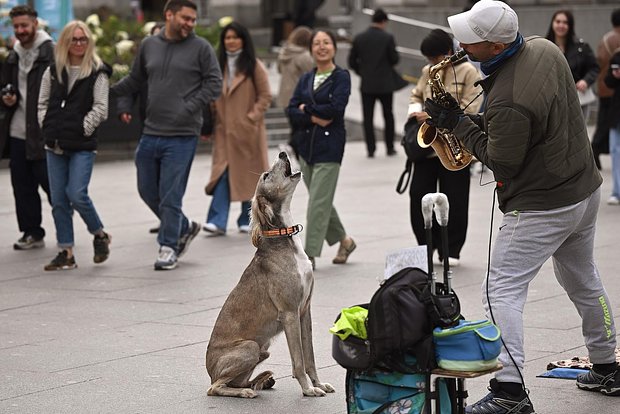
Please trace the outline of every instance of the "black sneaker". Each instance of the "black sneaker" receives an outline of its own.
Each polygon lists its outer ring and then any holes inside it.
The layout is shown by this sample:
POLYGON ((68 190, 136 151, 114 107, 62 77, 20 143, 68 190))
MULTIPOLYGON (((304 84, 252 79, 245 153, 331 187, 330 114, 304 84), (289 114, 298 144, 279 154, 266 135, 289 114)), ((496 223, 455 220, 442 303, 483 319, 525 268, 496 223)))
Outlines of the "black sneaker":
POLYGON ((591 369, 589 372, 579 375, 577 378, 576 384, 579 389, 590 391, 598 391, 605 395, 614 396, 620 396, 620 370, 618 369, 611 373, 612 374, 604 375, 600 374, 591 369))
POLYGON ((75 255, 68 259, 68 251, 64 250, 58 253, 58 254, 49 264, 45 265, 44 270, 48 271, 61 270, 67 270, 77 268, 77 265, 75 261, 75 255))
POLYGON ((187 232, 180 237, 178 243, 178 252, 177 257, 179 258, 186 253, 189 246, 192 241, 200 231, 201 227, 199 223, 192 221, 189 225, 187 232))
POLYGON ((534 409, 532 404, 526 391, 522 390, 520 395, 516 396, 509 394, 502 390, 500 384, 496 379, 491 379, 489 389, 490 393, 485 397, 472 405, 468 405, 465 409, 465 414, 535 414, 534 409))
POLYGON ((109 245, 111 242, 111 236, 104 232, 104 235, 102 236, 95 235, 93 241, 94 255, 93 259, 94 263, 101 263, 107 260, 109 256, 110 252, 109 245))
POLYGON ((38 239, 30 235, 25 235, 19 239, 12 247, 16 250, 28 250, 36 248, 43 248, 45 245, 43 238, 38 239))

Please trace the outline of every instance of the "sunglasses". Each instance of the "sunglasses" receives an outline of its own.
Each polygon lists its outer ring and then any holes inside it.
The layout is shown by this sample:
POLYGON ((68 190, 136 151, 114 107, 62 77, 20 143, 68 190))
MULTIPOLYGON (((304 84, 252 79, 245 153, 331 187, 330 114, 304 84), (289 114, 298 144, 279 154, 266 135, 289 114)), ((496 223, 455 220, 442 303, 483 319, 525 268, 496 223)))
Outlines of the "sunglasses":
POLYGON ((88 44, 89 40, 87 37, 78 37, 80 38, 73 37, 71 40, 71 44, 77 45, 80 44, 88 44))

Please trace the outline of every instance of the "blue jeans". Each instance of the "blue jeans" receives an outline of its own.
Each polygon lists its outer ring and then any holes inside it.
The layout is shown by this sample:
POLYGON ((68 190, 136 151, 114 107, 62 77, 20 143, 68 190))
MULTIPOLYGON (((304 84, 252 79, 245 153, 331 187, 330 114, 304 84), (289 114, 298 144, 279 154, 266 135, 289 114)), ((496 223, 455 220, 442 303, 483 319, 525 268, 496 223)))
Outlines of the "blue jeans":
POLYGON ((186 188, 190 171, 197 145, 197 136, 178 136, 174 137, 162 136, 142 135, 136 150, 135 159, 137 170, 137 176, 138 190, 141 198, 159 219, 161 224, 157 239, 160 246, 167 246, 178 252, 177 246, 180 236, 188 231, 189 221, 182 211, 182 201, 186 188))
MULTIPOLYGON (((218 181, 214 189, 213 196, 207 217, 207 223, 211 223, 215 225, 221 230, 226 231, 230 206, 230 188, 228 178, 228 169, 226 169, 218 181)), ((250 219, 250 215, 251 201, 242 201, 241 206, 241 212, 237 220, 237 224, 239 227, 243 225, 249 225, 250 219)))
POLYGON ((88 185, 90 181, 95 157, 95 153, 91 151, 66 151, 62 154, 56 154, 51 151, 47 151, 47 165, 52 203, 52 212, 56 229, 57 244, 61 248, 71 248, 74 244, 74 236, 72 215, 74 209, 78 212, 85 223, 89 232, 93 235, 104 228, 88 194, 88 185))
POLYGON ((611 129, 610 127, 609 136, 609 142, 610 152, 612 164, 612 196, 620 198, 620 123, 611 129))

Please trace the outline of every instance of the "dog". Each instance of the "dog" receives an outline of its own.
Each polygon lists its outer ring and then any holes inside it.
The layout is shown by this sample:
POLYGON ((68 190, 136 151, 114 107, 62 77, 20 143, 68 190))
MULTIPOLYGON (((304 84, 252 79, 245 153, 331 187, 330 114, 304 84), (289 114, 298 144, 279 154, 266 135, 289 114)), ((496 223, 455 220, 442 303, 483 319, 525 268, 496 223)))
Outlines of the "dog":
POLYGON ((268 348, 276 336, 284 330, 292 362, 293 377, 297 379, 305 396, 322 396, 335 391, 330 384, 320 382, 317 373, 312 342, 311 301, 314 282, 311 262, 303 249, 300 236, 301 226, 294 224, 290 209, 291 200, 296 187, 301 179, 301 172, 292 173, 290 160, 285 152, 281 152, 269 170, 261 174, 252 202, 250 229, 252 243, 257 249, 253 258, 225 302, 216 320, 206 352, 206 368, 212 382, 207 394, 211 396, 227 396, 253 398, 257 396, 257 391, 274 387, 275 380, 271 371, 262 372, 249 380, 257 365, 269 357, 268 348))

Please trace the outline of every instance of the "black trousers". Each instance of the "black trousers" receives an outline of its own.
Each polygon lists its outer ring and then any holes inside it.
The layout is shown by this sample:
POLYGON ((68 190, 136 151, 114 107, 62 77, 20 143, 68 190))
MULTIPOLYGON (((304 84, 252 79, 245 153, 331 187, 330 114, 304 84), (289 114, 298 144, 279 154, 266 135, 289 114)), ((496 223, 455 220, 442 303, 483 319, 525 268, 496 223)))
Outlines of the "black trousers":
POLYGON ((373 122, 375 101, 378 99, 382 106, 385 127, 384 130, 384 138, 386 146, 386 150, 391 153, 394 149, 394 133, 395 129, 394 125, 393 106, 393 93, 379 94, 362 93, 363 121, 365 137, 368 155, 374 155, 376 148, 375 132, 373 122))
POLYGON ((30 235, 37 239, 45 237, 45 231, 42 227, 41 199, 38 190, 39 186, 44 190, 51 205, 51 201, 47 168, 45 159, 41 160, 26 160, 25 140, 10 137, 10 164, 9 164, 19 230, 26 235, 30 235))
MULTIPOLYGON (((414 163, 414 167, 410 191, 410 218, 413 231, 419 245, 427 244, 421 205, 422 197, 428 193, 441 192, 446 194, 449 203, 448 242, 449 249, 448 256, 459 259, 462 248, 465 242, 468 223, 468 213, 470 178, 470 171, 469 166, 459 171, 450 171, 444 168, 437 156, 414 163)), ((438 251, 439 255, 443 258, 441 231, 438 222, 434 220, 432 229, 433 245, 438 251)))
POLYGON ((608 97, 599 98, 599 107, 595 131, 592 138, 592 147, 595 154, 609 154, 609 131, 611 127, 610 117, 612 98, 608 97))

